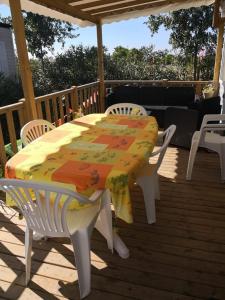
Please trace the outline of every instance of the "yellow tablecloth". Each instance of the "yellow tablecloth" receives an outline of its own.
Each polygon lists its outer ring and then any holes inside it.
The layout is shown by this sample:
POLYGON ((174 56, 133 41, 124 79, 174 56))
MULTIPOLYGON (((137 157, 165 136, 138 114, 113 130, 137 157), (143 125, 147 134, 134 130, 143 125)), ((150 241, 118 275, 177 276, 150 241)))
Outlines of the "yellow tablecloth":
MULTIPOLYGON (((157 122, 154 117, 131 116, 96 114, 92 114, 65 124, 47 133, 24 148, 6 163, 6 177, 10 178, 27 179, 36 181, 56 183, 89 196, 96 189, 110 188, 111 193, 116 215, 122 219, 129 223, 133 221, 131 208, 131 204, 129 190, 129 185, 134 183, 136 171, 148 163, 147 162, 156 142, 158 130, 157 122)), ((78 203, 74 202, 70 209, 79 209, 78 203)))

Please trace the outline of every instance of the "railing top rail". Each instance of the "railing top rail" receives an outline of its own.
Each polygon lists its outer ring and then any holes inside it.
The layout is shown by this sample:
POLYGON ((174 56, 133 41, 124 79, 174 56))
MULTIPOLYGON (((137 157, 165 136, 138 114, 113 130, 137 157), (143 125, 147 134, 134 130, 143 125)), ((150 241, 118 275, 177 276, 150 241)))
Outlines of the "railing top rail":
POLYGON ((214 83, 216 82, 212 80, 202 81, 204 80, 198 81, 193 81, 184 80, 186 81, 180 80, 105 80, 105 83, 124 83, 136 83, 140 84, 145 83, 173 83, 196 84, 203 84, 214 83))
POLYGON ((96 85, 100 82, 97 81, 95 82, 94 82, 82 85, 78 86, 77 87, 78 90, 85 88, 91 87, 96 85))
POLYGON ((16 103, 5 106, 0 107, 0 114, 3 114, 7 112, 8 111, 14 111, 19 109, 23 107, 24 103, 23 102, 19 102, 17 103, 16 103))
POLYGON ((36 97, 35 98, 36 101, 40 101, 44 99, 53 97, 62 95, 70 92, 73 91, 74 87, 71 87, 71 88, 60 91, 55 92, 48 94, 36 97))

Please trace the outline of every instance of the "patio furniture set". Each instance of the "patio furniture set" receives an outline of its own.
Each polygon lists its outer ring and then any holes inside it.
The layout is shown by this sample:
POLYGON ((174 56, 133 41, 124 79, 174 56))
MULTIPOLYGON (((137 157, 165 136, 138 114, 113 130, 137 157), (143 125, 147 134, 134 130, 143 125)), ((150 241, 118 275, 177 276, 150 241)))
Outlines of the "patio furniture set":
MULTIPOLYGON (((129 250, 113 227, 111 204, 116 216, 128 223, 133 223, 132 206, 129 191, 130 184, 137 184, 142 188, 148 224, 156 223, 155 199, 160 199, 160 195, 158 171, 168 146, 176 130, 176 125, 169 126, 163 133, 158 135, 158 126, 154 117, 148 115, 143 107, 135 104, 123 103, 110 106, 104 114, 91 114, 77 119, 56 128, 50 123, 44 120, 34 120, 25 125, 21 131, 21 138, 25 147, 12 158, 8 162, 6 166, 6 179, 0 180, 0 187, 7 195, 7 201, 9 205, 16 204, 26 220, 27 226, 25 240, 26 284, 30 281, 32 241, 33 232, 49 237, 69 237, 72 242, 78 275, 81 299, 87 296, 91 290, 90 237, 94 227, 103 235, 110 250, 115 249, 122 258, 129 258, 129 250), (163 141, 162 146, 154 150, 158 138, 163 141), (157 164, 151 164, 151 157, 158 155, 157 164)), ((187 173, 187 179, 191 179, 191 173, 196 153, 199 146, 214 150, 220 155, 222 180, 224 180, 224 165, 223 148, 225 137, 219 135, 218 131, 224 130, 224 125, 218 121, 225 121, 225 115, 205 116, 200 130, 193 135, 187 173)))
POLYGON ((153 116, 156 118, 159 128, 167 128, 172 124, 176 125, 177 129, 171 141, 171 144, 190 149, 191 145, 192 136, 194 132, 200 129, 204 116, 210 114, 220 114, 221 110, 220 97, 216 96, 206 99, 200 98, 196 95, 194 86, 157 86, 156 83, 152 86, 138 85, 120 85, 113 88, 106 98, 106 107, 120 103, 127 102, 140 105, 144 107, 149 115, 153 116))

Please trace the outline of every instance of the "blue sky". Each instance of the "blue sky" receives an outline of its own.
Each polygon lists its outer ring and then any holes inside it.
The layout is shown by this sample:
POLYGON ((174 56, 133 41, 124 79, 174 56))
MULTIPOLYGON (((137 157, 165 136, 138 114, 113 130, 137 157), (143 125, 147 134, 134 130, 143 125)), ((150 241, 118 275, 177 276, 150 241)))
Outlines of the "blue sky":
MULTIPOLYGON (((168 45, 169 33, 162 28, 160 29, 159 33, 151 37, 150 31, 144 23, 147 18, 141 17, 141 18, 125 21, 117 22, 103 26, 103 43, 111 53, 115 47, 120 45, 129 48, 139 48, 145 46, 154 45, 156 50, 161 49, 171 49, 170 45, 168 45)), ((72 45, 84 44, 82 45, 87 46, 97 45, 96 34, 96 27, 88 27, 86 28, 78 28, 77 32, 81 35, 77 38, 72 40, 68 39, 66 40, 65 49, 72 45)), ((0 13, 2 16, 6 16, 10 15, 10 11, 8 6, 4 5, 0 5, 0 13)), ((59 46, 56 46, 56 52, 60 52, 62 51, 59 46)))

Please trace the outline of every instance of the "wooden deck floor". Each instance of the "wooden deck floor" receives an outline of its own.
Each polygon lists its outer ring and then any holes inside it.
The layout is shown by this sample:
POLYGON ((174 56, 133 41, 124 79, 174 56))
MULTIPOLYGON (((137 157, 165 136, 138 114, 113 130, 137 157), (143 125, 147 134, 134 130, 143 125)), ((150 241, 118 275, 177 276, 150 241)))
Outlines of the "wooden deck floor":
MULTIPOLYGON (((142 196, 139 189, 135 188, 132 192, 135 222, 131 225, 119 221, 120 234, 130 250, 130 258, 126 260, 119 258, 117 254, 111 254, 107 249, 105 242, 97 232, 93 233, 92 246, 92 293, 86 299, 95 299, 120 300, 124 299, 159 300, 180 299, 187 300, 192 299, 225 300, 225 185, 220 182, 219 160, 215 154, 204 152, 198 154, 193 175, 193 181, 185 182, 185 175, 188 156, 188 151, 175 148, 169 148, 160 171, 161 193, 161 200, 157 202, 157 222, 153 225, 147 225, 142 196)), ((13 210, 1 208, 0 219, 0 299, 51 299, 79 299, 79 291, 71 246, 67 240, 50 240, 46 242, 35 242, 33 247, 32 280, 28 288, 24 288, 24 221, 19 219, 13 210)))

